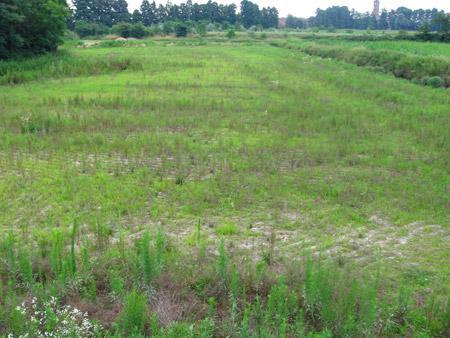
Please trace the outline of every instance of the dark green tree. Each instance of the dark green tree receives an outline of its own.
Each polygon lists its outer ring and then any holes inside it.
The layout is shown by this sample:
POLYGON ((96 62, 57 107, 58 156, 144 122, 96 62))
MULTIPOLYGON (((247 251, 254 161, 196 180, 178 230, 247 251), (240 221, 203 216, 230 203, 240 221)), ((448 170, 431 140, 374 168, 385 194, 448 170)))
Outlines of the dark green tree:
POLYGON ((157 22, 157 9, 154 0, 151 4, 148 0, 144 0, 141 5, 140 8, 142 17, 142 21, 145 26, 150 26, 155 23, 157 22))
POLYGON ((55 51, 65 30, 67 22, 68 10, 64 2, 60 0, 35 0, 31 1, 3 0, 0 4, 0 58, 4 59, 22 55, 29 55, 53 51, 55 51))
POLYGON ((307 20, 302 18, 298 18, 291 15, 288 15, 287 19, 286 20, 286 27, 288 28, 299 29, 303 29, 307 27, 307 20))
POLYGON ((260 10, 258 5, 248 0, 243 0, 241 3, 241 13, 242 23, 245 28, 249 28, 256 25, 260 24, 260 19, 261 15, 260 10))
POLYGON ((130 15, 128 11, 128 4, 126 0, 110 0, 111 2, 111 21, 112 25, 116 24, 120 22, 126 22, 130 21, 130 15))
POLYGON ((84 21, 88 22, 90 21, 94 21, 94 1, 92 0, 73 0, 72 3, 73 3, 74 11, 74 20, 77 21, 84 21))
POLYGON ((137 23, 141 22, 142 24, 142 16, 140 11, 136 9, 136 11, 135 9, 131 15, 131 22, 133 23, 137 23))
POLYGON ((279 17, 278 10, 274 7, 266 7, 268 8, 263 8, 261 11, 260 20, 260 24, 265 28, 271 28, 278 27, 279 21, 279 17))
POLYGON ((175 27, 175 31, 176 37, 187 37, 188 32, 188 28, 186 24, 182 23, 178 23, 175 27))
POLYGON ((19 51, 23 45, 24 41, 18 30, 23 23, 24 17, 20 10, 20 0, 5 0, 0 3, 0 59, 7 58, 19 52, 19 51))
POLYGON ((237 16, 236 12, 237 8, 235 4, 233 4, 225 6, 223 14, 224 14, 225 20, 226 21, 232 24, 235 24, 237 20, 237 16))
POLYGON ((433 20, 432 22, 437 28, 438 32, 445 34, 446 34, 450 33, 450 13, 448 14, 447 14, 443 12, 439 12, 433 20))

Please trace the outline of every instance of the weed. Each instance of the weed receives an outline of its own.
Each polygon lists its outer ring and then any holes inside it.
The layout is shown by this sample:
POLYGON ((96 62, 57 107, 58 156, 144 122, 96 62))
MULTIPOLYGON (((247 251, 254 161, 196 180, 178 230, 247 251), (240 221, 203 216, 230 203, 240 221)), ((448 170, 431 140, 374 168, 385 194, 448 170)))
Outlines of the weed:
POLYGON ((147 311, 146 300, 144 296, 139 293, 135 290, 132 290, 125 298, 124 307, 121 313, 117 322, 118 331, 127 336, 136 335, 143 332, 147 319, 147 311))
POLYGON ((237 234, 239 231, 239 230, 236 224, 232 222, 227 222, 225 223, 220 225, 215 228, 216 234, 222 236, 228 236, 237 234))

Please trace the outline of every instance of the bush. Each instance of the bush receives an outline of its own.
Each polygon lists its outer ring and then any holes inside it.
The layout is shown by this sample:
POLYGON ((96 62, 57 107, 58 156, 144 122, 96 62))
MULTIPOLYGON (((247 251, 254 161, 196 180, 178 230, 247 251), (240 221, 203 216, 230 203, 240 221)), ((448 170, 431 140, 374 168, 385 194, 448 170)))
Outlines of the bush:
POLYGON ((120 23, 112 27, 112 31, 116 34, 124 38, 135 38, 139 39, 145 37, 147 34, 146 30, 143 24, 141 23, 132 24, 128 23, 120 23))
POLYGON ((336 28, 332 26, 330 26, 327 28, 327 32, 331 33, 335 33, 336 32, 336 28))
POLYGON ((445 82, 442 78, 438 76, 434 76, 430 77, 427 76, 427 77, 422 78, 421 83, 426 86, 429 86, 435 88, 440 88, 445 86, 445 82))
POLYGON ((236 37, 236 32, 232 29, 228 30, 228 31, 226 35, 228 39, 232 39, 236 37))
POLYGON ((164 35, 168 35, 173 33, 174 31, 174 24, 171 22, 165 22, 163 25, 162 30, 164 35))
POLYGON ((87 21, 77 21, 75 25, 75 32, 82 38, 84 38, 90 36, 95 36, 104 35, 109 33, 109 29, 105 26, 100 24, 85 22, 87 21))
POLYGON ((66 32, 64 34, 64 40, 70 41, 79 40, 80 37, 79 36, 76 32, 70 30, 66 30, 66 32))
POLYGON ((224 224, 223 224, 216 227, 216 234, 224 236, 237 234, 239 231, 239 229, 235 223, 229 222, 224 224))
POLYGON ((407 39, 409 35, 407 31, 403 30, 400 30, 397 35, 397 38, 402 39, 407 39))
POLYGON ((127 38, 131 36, 131 24, 127 23, 118 23, 112 27, 112 32, 120 36, 120 37, 127 38))
POLYGON ((144 25, 141 23, 136 23, 131 26, 130 35, 132 37, 140 39, 146 36, 147 34, 147 32, 144 25))
POLYGON ((160 26, 152 26, 148 28, 146 28, 146 35, 151 37, 154 36, 160 35, 162 34, 162 30, 160 26))
POLYGON ((199 25, 198 23, 196 30, 198 35, 200 35, 202 37, 206 36, 207 32, 207 28, 205 24, 201 23, 199 25))
POLYGON ((144 296, 135 291, 133 291, 127 295, 125 302, 124 307, 119 317, 118 326, 121 332, 129 336, 134 335, 143 331, 146 321, 147 315, 147 311, 146 300, 144 296))
POLYGON ((184 23, 180 23, 176 25, 175 29, 175 33, 176 37, 187 37, 188 33, 188 28, 184 23))

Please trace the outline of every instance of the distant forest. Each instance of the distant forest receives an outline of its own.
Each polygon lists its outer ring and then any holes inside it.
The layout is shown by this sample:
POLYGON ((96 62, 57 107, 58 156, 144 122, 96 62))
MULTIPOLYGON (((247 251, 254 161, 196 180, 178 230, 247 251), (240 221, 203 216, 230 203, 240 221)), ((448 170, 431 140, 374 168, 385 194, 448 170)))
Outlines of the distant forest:
POLYGON ((279 21, 279 11, 274 7, 268 7, 260 8, 257 4, 247 0, 240 1, 240 12, 235 4, 226 5, 220 4, 211 0, 204 4, 194 3, 190 0, 179 5, 173 4, 169 1, 164 5, 161 4, 157 5, 155 1, 144 0, 139 9, 129 14, 128 7, 126 0, 73 0, 72 13, 69 26, 75 26, 77 22, 81 21, 100 24, 110 27, 120 22, 142 23, 146 26, 149 26, 172 21, 191 21, 198 22, 203 21, 213 23, 236 25, 234 24, 240 24, 246 28, 254 26, 260 26, 263 28, 274 28, 278 27, 279 21))
POLYGON ((280 21, 278 9, 274 7, 259 7, 254 1, 242 0, 239 7, 234 4, 220 4, 211 0, 204 4, 194 3, 190 0, 179 5, 168 2, 164 5, 146 0, 142 1, 140 8, 130 13, 127 0, 73 0, 69 6, 67 0, 0 0, 0 59, 5 59, 48 52, 56 50, 67 27, 76 32, 79 37, 96 36, 114 33, 124 37, 133 37, 138 38, 160 34, 170 34, 174 33, 178 36, 186 36, 189 31, 203 36, 209 30, 227 30, 230 37, 234 35, 234 30, 249 29, 253 30, 274 29, 283 26, 293 29, 303 29, 313 27, 325 29, 344 29, 421 30, 421 39, 429 41, 450 41, 450 15, 436 9, 428 10, 413 10, 403 7, 390 11, 382 10, 379 16, 368 13, 359 13, 344 6, 335 6, 324 10, 318 9, 315 16, 305 19, 292 16, 280 21), (439 34, 429 34, 437 30, 439 34))
MULTIPOLYGON (((182 21, 205 22, 230 25, 241 25, 247 29, 252 27, 271 28, 277 28, 280 22, 279 17, 279 11, 274 7, 268 7, 260 8, 257 4, 247 0, 241 1, 239 10, 235 4, 224 5, 210 0, 204 4, 194 3, 190 0, 179 5, 173 4, 169 1, 164 5, 152 1, 144 0, 138 9, 129 13, 127 1, 123 0, 73 0, 72 13, 69 25, 73 29, 77 22, 81 21, 99 24, 109 27, 120 22, 141 23, 146 26, 150 26, 166 22, 182 21)), ((435 8, 414 10, 403 7, 388 11, 384 9, 380 12, 378 19, 370 12, 362 13, 350 9, 346 6, 335 6, 325 9, 317 9, 315 16, 308 18, 298 18, 291 15, 284 21, 280 21, 288 28, 302 29, 313 27, 343 29, 419 30, 421 26, 428 24, 432 30, 439 30, 438 26, 432 24, 433 20, 445 13, 435 8)))
MULTIPOLYGON (((400 30, 418 30, 425 25, 429 25, 431 30, 440 30, 440 24, 434 24, 440 16, 445 16, 445 12, 437 9, 422 9, 414 10, 404 7, 399 7, 398 9, 389 11, 384 9, 380 12, 378 20, 373 14, 368 12, 362 13, 350 9, 346 6, 334 6, 323 10, 317 8, 316 15, 307 19, 299 18, 289 15, 285 23, 287 28, 297 28, 302 29, 310 27, 330 28, 339 29, 359 29, 400 30)), ((447 14, 447 21, 450 22, 450 18, 447 14)))

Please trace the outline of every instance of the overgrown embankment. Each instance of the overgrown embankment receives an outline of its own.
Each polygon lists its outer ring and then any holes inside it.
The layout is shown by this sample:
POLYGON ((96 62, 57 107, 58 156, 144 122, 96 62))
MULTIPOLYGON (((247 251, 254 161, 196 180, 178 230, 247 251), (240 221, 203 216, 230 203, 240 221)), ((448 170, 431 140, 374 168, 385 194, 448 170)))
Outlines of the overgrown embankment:
POLYGON ((361 66, 371 67, 375 70, 392 74, 397 77, 407 79, 425 85, 435 87, 450 87, 450 62, 444 58, 425 56, 412 55, 400 52, 381 49, 379 50, 374 50, 361 47, 354 48, 330 45, 314 44, 300 44, 272 42, 273 46, 299 50, 310 55, 317 56, 324 58, 331 58, 336 59, 361 66))
POLYGON ((177 250, 160 229, 152 235, 147 231, 131 236, 121 236, 109 242, 103 225, 98 224, 98 232, 89 240, 82 240, 84 229, 75 222, 71 231, 54 229, 50 233, 36 232, 28 241, 11 233, 0 240, 0 334, 16 337, 34 336, 119 337, 322 337, 402 336, 441 337, 448 335, 448 320, 449 309, 447 299, 428 294, 414 294, 401 286, 397 297, 386 294, 385 281, 380 273, 370 276, 362 276, 349 264, 319 263, 307 258, 297 263, 290 261, 288 266, 273 263, 270 249, 256 265, 250 260, 243 260, 239 254, 232 254, 222 239, 216 257, 206 250, 207 239, 199 225, 194 235, 192 251, 187 255, 177 250))

